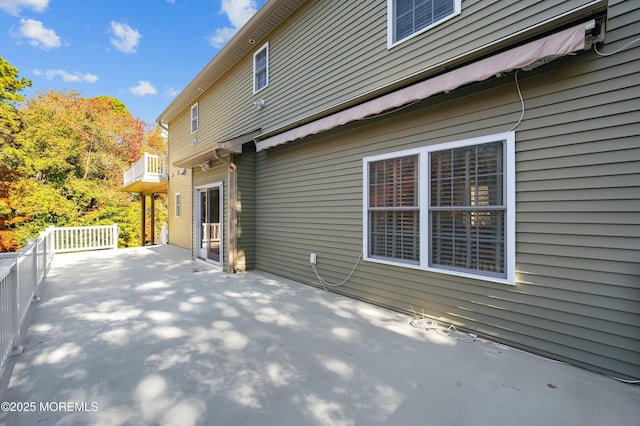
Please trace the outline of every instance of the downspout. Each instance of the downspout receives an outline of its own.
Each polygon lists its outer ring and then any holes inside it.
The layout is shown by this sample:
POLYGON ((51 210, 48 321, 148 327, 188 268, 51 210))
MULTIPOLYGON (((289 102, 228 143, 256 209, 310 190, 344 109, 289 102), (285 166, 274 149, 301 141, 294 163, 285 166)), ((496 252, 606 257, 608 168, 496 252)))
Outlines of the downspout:
POLYGON ((215 158, 227 166, 228 170, 229 190, 229 196, 228 207, 229 210, 228 221, 228 273, 236 273, 237 236, 237 167, 231 160, 231 153, 229 161, 225 159, 218 153, 219 149, 215 149, 213 152, 215 158))

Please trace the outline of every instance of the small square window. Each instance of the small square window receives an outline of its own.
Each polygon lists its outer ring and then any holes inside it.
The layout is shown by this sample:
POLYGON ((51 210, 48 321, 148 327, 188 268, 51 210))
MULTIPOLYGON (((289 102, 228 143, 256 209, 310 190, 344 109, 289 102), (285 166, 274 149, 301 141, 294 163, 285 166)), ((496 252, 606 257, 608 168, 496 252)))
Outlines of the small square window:
POLYGON ((253 71, 254 69, 253 75, 254 77, 253 82, 254 94, 266 87, 269 83, 269 44, 267 43, 260 49, 254 54, 253 71))
POLYGON ((388 21, 389 25, 388 44, 390 46, 423 32, 459 14, 461 10, 461 0, 388 0, 388 21))
POLYGON ((199 125, 199 107, 198 102, 191 107, 191 134, 192 134, 198 131, 199 125))

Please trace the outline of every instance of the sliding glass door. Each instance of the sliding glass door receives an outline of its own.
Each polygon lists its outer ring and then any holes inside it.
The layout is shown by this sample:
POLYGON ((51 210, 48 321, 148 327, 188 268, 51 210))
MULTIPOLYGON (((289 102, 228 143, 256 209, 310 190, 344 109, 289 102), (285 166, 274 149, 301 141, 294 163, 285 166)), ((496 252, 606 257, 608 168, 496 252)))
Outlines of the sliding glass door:
POLYGON ((198 247, 198 257, 202 259, 216 263, 220 263, 222 256, 222 235, 223 223, 222 184, 217 185, 205 188, 199 189, 197 194, 198 206, 198 219, 196 222, 196 233, 199 244, 198 247))

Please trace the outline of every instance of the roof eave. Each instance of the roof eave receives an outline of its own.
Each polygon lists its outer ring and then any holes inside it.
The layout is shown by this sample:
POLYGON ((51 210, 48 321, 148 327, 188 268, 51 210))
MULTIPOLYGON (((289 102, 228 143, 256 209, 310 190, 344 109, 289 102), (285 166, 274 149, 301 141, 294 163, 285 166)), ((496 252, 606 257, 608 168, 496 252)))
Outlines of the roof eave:
POLYGON ((241 27, 229 41, 166 108, 157 118, 155 122, 168 124, 179 114, 191 105, 223 75, 264 40, 273 29, 287 18, 305 0, 268 0, 252 17, 245 25, 241 27))

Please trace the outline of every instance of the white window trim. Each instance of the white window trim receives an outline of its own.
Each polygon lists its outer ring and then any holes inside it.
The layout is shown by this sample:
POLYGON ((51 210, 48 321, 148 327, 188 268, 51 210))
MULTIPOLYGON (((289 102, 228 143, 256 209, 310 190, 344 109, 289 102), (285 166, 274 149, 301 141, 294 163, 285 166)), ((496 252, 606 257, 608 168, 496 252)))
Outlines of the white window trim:
POLYGON ((192 134, 196 133, 199 129, 199 103, 195 103, 191 108, 190 119, 190 126, 191 134, 192 134), (194 120, 194 109, 196 110, 195 121, 195 131, 193 126, 194 120))
POLYGON ((515 132, 508 132, 474 138, 431 145, 418 148, 382 154, 363 158, 363 260, 365 261, 428 271, 492 282, 511 285, 515 285, 516 232, 515 203, 515 132), (498 277, 462 271, 434 267, 429 265, 429 205, 430 201, 428 179, 430 175, 429 152, 439 151, 492 142, 505 141, 505 168, 504 173, 506 204, 505 243, 505 277, 498 277), (369 256, 369 186, 369 163, 403 156, 418 155, 420 223, 420 259, 417 264, 404 261, 369 256))
POLYGON ((174 198, 174 217, 177 218, 181 218, 182 208, 182 201, 181 192, 176 192, 174 198))
POLYGON ((443 18, 420 30, 415 32, 408 36, 402 39, 394 41, 395 25, 395 8, 394 4, 395 0, 387 0, 387 48, 389 49, 413 38, 455 17, 461 13, 461 0, 454 0, 454 13, 443 18))
POLYGON ((269 83, 270 66, 269 43, 267 42, 259 49, 253 54, 253 93, 255 94, 259 92, 268 87, 269 83), (256 65, 256 59, 257 55, 266 49, 266 82, 264 86, 256 90, 256 72, 257 74, 256 65))

